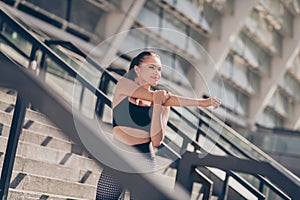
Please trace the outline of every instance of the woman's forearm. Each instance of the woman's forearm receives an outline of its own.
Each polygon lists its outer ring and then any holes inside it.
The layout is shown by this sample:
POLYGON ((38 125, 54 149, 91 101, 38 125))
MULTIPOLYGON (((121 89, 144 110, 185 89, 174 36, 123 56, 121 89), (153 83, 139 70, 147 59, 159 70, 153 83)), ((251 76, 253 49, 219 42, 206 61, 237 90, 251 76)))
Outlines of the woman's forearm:
POLYGON ((185 97, 174 95, 172 94, 168 100, 162 105, 167 106, 198 106, 205 107, 210 106, 210 100, 208 99, 200 99, 185 97))
POLYGON ((154 104, 153 107, 152 119, 151 124, 150 135, 153 146, 157 147, 158 146, 160 145, 164 138, 164 126, 162 113, 163 111, 163 106, 159 104, 154 104))

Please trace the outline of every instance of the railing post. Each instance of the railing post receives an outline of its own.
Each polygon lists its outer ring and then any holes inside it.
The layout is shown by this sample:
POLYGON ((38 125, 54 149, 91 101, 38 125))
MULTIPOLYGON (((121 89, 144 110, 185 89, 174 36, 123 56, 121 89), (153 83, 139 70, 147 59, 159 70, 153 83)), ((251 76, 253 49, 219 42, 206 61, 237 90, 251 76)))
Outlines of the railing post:
POLYGON ((206 185, 205 186, 203 192, 203 200, 210 200, 212 193, 213 189, 213 185, 212 184, 208 184, 206 185))
MULTIPOLYGON (((263 180, 260 180, 259 187, 259 191, 263 194, 264 183, 263 180)), ((260 200, 260 199, 259 198, 259 200, 260 200)))
POLYGON ((224 179, 222 191, 221 195, 220 200, 227 200, 228 196, 228 190, 229 178, 229 174, 230 173, 226 172, 225 181, 224 179))
MULTIPOLYGON (((37 72, 38 74, 37 69, 37 64, 36 55, 37 49, 33 44, 32 47, 31 52, 30 54, 28 67, 29 71, 31 71, 33 74, 38 75, 37 72)), ((29 105, 29 108, 33 109, 31 110, 35 110, 37 109, 33 107, 35 106, 29 105)))
POLYGON ((193 185, 191 179, 192 168, 191 161, 189 158, 189 152, 185 152, 182 156, 182 158, 179 162, 176 177, 176 182, 178 183, 188 191, 190 195, 192 192, 192 187, 193 185))
POLYGON ((37 68, 36 56, 37 48, 33 45, 32 44, 32 48, 29 59, 29 64, 28 68, 33 71, 35 71, 37 68))
POLYGON ((3 28, 3 21, 4 20, 0 19, 0 32, 2 32, 3 28))
POLYGON ((201 130, 200 131, 200 127, 201 127, 203 123, 201 119, 199 117, 198 127, 196 137, 196 141, 199 142, 199 138, 201 134, 203 134, 201 130))
POLYGON ((40 63, 40 66, 39 75, 42 80, 45 80, 45 76, 47 68, 46 61, 46 53, 44 52, 43 51, 42 56, 40 63))
MULTIPOLYGON (((104 71, 101 77, 100 83, 98 89, 104 93, 105 94, 107 94, 107 91, 109 80, 107 77, 107 75, 105 71, 104 71)), ((96 112, 98 116, 102 118, 104 110, 104 104, 98 97, 96 105, 96 112)))
MULTIPOLYGON (((199 142, 200 136, 202 133, 205 137, 205 133, 202 132, 200 128, 201 127, 203 123, 202 119, 199 118, 198 127, 197 128, 196 139, 195 137, 196 142, 199 142)), ((195 147, 194 149, 195 153, 197 150, 195 147)))
POLYGON ((203 122, 201 118, 199 117, 202 115, 202 111, 199 109, 196 110, 198 111, 200 116, 198 117, 199 119, 197 132, 196 137, 196 141, 199 142, 199 138, 202 133, 205 137, 205 133, 203 133, 200 129, 201 125, 202 127, 203 122))
POLYGON ((81 94, 80 95, 79 106, 79 110, 83 110, 83 101, 85 89, 84 85, 82 85, 81 94))
POLYGON ((185 152, 182 156, 182 157, 179 161, 176 176, 176 182, 178 183, 187 190, 190 194, 192 193, 193 185, 191 182, 191 176, 192 166, 190 165, 191 161, 189 161, 188 156, 188 152, 185 152))
POLYGON ((0 187, 0 199, 4 200, 7 199, 8 191, 10 185, 10 181, 14 164, 17 149, 19 137, 21 133, 26 111, 26 106, 19 94, 18 93, 14 112, 9 136, 5 153, 5 157, 4 159, 3 166, 1 174, 0 187))
POLYGON ((201 184, 202 182, 202 186, 201 190, 203 194, 203 196, 202 200, 210 200, 212 195, 213 189, 213 181, 211 180, 198 169, 196 167, 195 172, 195 173, 197 177, 200 181, 201 184))

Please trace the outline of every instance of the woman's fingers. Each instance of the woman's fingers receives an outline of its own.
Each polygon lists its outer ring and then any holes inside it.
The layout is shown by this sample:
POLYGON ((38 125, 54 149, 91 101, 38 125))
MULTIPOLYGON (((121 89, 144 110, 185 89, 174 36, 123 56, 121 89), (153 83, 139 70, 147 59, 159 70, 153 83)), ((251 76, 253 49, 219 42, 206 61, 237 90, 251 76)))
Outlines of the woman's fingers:
POLYGON ((211 100, 211 104, 214 108, 215 109, 216 109, 220 106, 222 102, 221 101, 218 97, 212 97, 211 100))

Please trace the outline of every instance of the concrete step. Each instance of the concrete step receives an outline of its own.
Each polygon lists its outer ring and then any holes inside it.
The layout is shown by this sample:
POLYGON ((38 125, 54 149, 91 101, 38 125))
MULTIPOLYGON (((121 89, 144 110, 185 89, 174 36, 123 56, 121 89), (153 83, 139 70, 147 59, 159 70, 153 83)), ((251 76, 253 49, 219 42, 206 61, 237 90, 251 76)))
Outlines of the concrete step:
MULTIPOLYGON (((40 113, 36 111, 34 111, 30 109, 26 109, 26 112, 25 119, 24 123, 26 123, 26 121, 30 120, 34 122, 36 122, 47 125, 52 127, 56 127, 56 125, 47 118, 47 117, 40 113)), ((0 102, 0 112, 3 114, 5 114, 9 117, 5 118, 8 121, 6 122, 10 124, 13 116, 14 110, 14 105, 10 104, 5 104, 7 103, 0 102)))
POLYGON ((14 189, 10 188, 9 190, 8 197, 9 200, 86 200, 88 199, 70 197, 68 196, 55 195, 51 194, 38 192, 32 191, 27 191, 14 189))
MULTIPOLYGON (((51 135, 44 132, 37 132, 25 129, 23 129, 21 134, 19 140, 22 141, 51 148, 56 149, 67 152, 74 152, 76 149, 74 149, 78 146, 76 145, 68 139, 66 137, 58 137, 55 135, 51 135)), ((7 138, 9 137, 10 127, 10 126, 1 123, 0 136, 7 138)), ((76 152, 81 152, 77 149, 78 151, 76 152)))
MULTIPOLYGON (((92 171, 84 169, 80 169, 75 166, 66 166, 58 164, 42 161, 35 160, 18 156, 16 156, 16 157, 13 170, 16 171, 28 174, 39 176, 52 178, 64 181, 66 181, 85 184, 95 186, 97 183, 101 171, 97 170, 98 171, 92 171)), ((4 159, 4 155, 0 157, 0 162, 2 163, 4 159)))
POLYGON ((17 92, 16 94, 16 91, 8 88, 0 87, 0 92, 14 96, 16 96, 17 92))
MULTIPOLYGON (((12 114, 14 111, 14 106, 16 101, 16 97, 12 95, 7 94, 0 91, 0 111, 4 111, 12 114)), ((33 110, 29 108, 28 108, 26 113, 26 117, 34 121, 38 121, 49 125, 55 126, 47 117, 39 112, 33 110)))
POLYGON ((14 95, 8 94, 7 94, 7 90, 9 89, 6 89, 0 88, 0 101, 3 102, 10 104, 15 104, 16 100, 16 92, 14 95), (6 90, 6 91, 2 91, 2 90, 6 90))
MULTIPOLYGON (((31 119, 25 118, 23 127, 24 129, 40 133, 42 135, 50 136, 55 137, 66 140, 70 140, 61 130, 56 127, 36 121, 32 121, 31 119)), ((0 123, 4 124, 5 125, 10 125, 12 120, 12 114, 3 112, 4 111, 0 111, 0 123)))
POLYGON ((65 196, 70 198, 89 199, 94 199, 96 192, 96 184, 95 186, 67 181, 63 181, 58 179, 40 176, 35 175, 28 173, 14 171, 12 175, 11 183, 10 188, 19 190, 28 191, 32 191, 40 193, 48 193, 46 194, 65 196))
MULTIPOLYGON (((203 194, 202 193, 192 192, 191 197, 191 199, 189 200, 202 200, 203 198, 203 194)), ((216 196, 211 196, 210 200, 218 200, 218 197, 216 196)))
MULTIPOLYGON (((19 156, 34 160, 56 164, 64 165, 65 166, 80 169, 94 171, 101 171, 101 168, 93 159, 72 153, 65 152, 58 149, 54 149, 22 141, 20 141, 18 145, 17 154, 19 156)), ((7 138, 1 137, 0 138, 0 152, 4 153, 6 148, 7 142, 7 138)))

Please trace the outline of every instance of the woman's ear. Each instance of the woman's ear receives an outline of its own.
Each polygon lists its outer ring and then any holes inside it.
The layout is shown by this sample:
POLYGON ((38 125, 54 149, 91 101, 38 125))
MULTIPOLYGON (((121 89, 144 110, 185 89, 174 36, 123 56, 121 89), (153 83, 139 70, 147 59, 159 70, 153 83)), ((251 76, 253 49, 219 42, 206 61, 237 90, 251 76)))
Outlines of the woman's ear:
POLYGON ((134 67, 134 69, 137 75, 139 73, 140 69, 136 64, 134 67))

